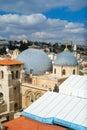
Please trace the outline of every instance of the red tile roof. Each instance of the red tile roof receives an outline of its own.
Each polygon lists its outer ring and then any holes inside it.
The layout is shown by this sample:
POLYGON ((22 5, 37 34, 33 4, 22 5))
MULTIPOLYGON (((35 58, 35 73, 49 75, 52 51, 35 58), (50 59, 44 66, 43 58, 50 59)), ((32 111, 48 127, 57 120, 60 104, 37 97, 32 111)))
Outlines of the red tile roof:
POLYGON ((69 130, 66 128, 64 128, 61 126, 52 125, 46 124, 33 120, 32 119, 21 116, 21 117, 15 119, 5 123, 4 126, 8 127, 8 129, 6 130, 69 130))
POLYGON ((0 65, 7 65, 5 66, 14 65, 20 65, 24 63, 8 58, 6 58, 1 60, 0 61, 0 65))

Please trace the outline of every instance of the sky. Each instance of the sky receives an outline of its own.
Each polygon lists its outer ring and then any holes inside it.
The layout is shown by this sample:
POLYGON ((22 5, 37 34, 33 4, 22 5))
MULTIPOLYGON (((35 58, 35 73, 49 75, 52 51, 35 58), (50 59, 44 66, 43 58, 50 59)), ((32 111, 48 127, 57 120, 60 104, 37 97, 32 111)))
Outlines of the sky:
POLYGON ((0 39, 15 40, 21 40, 25 39, 30 40, 37 41, 52 42, 50 43, 60 42, 64 43, 65 42, 68 40, 69 44, 72 40, 72 43, 77 44, 87 44, 87 19, 86 15, 87 11, 87 0, 0 0, 0 39))

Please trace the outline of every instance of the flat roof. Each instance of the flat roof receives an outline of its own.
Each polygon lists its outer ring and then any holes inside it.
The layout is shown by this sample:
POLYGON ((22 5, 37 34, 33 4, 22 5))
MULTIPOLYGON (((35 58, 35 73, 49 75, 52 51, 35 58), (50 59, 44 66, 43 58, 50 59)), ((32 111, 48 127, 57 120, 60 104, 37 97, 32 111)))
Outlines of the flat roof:
POLYGON ((59 87, 59 93, 61 93, 74 96, 83 98, 87 98, 87 76, 77 75, 72 75, 62 83, 59 87))
POLYGON ((80 98, 59 93, 53 92, 46 92, 44 95, 37 100, 31 105, 22 112, 22 115, 35 120, 39 121, 43 123, 52 124, 57 124, 74 129, 79 130, 77 129, 82 130, 87 130, 87 99, 80 98))

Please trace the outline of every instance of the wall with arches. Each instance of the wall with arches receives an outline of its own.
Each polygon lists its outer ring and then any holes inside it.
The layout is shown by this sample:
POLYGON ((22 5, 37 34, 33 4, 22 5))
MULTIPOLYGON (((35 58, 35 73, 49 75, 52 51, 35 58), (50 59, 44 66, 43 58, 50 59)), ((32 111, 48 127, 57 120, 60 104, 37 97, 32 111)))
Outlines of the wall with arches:
POLYGON ((47 90, 45 89, 46 90, 38 88, 34 87, 31 87, 33 86, 28 84, 26 85, 27 84, 22 84, 22 108, 25 108, 31 104, 44 94, 47 90))

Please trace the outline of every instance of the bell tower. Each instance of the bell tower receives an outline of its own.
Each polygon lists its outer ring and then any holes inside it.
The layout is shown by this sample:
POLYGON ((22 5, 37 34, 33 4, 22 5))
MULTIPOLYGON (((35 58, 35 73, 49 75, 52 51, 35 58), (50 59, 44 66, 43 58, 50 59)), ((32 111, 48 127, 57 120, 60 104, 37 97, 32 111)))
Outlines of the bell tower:
POLYGON ((21 85, 23 73, 23 63, 18 61, 6 58, 7 59, 4 59, 0 60, 0 116, 4 116, 3 115, 9 118, 14 118, 12 117, 14 113, 14 112, 18 111, 22 108, 22 104, 21 89, 21 85))

